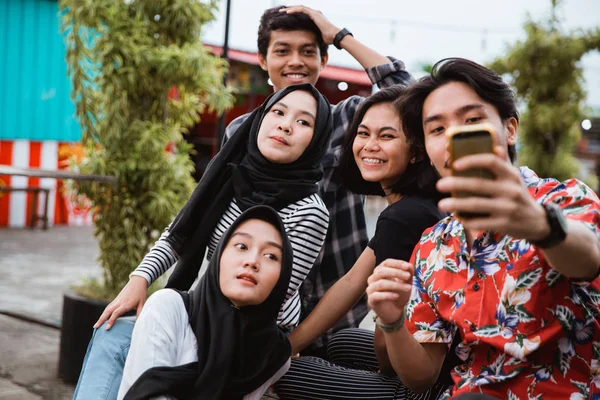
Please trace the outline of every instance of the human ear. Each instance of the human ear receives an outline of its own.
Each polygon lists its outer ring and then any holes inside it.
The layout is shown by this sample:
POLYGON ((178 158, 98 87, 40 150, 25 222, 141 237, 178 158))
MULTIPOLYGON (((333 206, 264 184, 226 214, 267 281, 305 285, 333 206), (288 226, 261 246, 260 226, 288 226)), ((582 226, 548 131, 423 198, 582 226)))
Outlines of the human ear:
POLYGON ((258 55, 259 63, 260 67, 265 71, 268 71, 268 64, 265 57, 263 57, 263 55, 259 53, 258 55))
POLYGON ((329 56, 328 55, 324 55, 326 56, 321 59, 320 68, 320 70, 323 70, 326 66, 327 65, 329 56))
POLYGON ((512 146, 516 145, 517 141, 518 123, 517 119, 513 117, 511 117, 503 124, 505 125, 506 135, 506 139, 508 146, 512 146))

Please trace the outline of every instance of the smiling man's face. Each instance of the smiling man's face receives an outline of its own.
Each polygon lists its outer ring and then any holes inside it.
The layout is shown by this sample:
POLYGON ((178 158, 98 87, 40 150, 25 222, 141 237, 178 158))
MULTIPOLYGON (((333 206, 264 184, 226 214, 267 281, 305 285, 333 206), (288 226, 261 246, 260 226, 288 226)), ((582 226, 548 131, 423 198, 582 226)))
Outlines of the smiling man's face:
POLYGON ((280 30, 272 30, 266 56, 266 58, 259 54, 260 65, 263 70, 267 71, 270 78, 276 91, 293 84, 308 83, 315 85, 319 77, 321 70, 325 67, 328 58, 326 55, 322 60, 315 34, 309 31, 299 30, 288 31, 280 30))

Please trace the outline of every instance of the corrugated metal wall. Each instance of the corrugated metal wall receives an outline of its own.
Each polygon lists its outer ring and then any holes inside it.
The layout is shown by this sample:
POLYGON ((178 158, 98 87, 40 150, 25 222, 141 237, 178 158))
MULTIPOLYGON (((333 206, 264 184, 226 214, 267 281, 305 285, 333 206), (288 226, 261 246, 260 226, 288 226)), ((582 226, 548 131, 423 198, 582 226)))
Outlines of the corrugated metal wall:
POLYGON ((70 87, 65 58, 65 46, 59 30, 58 5, 56 0, 0 0, 0 139, 15 139, 77 141, 80 139, 80 129, 74 117, 74 107, 69 97, 70 87))

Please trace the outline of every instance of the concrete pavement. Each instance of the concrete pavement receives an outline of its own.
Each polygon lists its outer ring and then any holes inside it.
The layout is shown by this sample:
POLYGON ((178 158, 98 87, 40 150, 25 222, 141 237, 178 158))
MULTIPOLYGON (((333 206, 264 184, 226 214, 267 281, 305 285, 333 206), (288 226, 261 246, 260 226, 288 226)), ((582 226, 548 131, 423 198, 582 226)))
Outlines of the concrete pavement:
POLYGON ((99 250, 91 227, 70 227, 61 226, 50 228, 46 231, 25 229, 0 229, 0 311, 8 311, 27 315, 51 324, 60 325, 62 305, 62 293, 72 285, 81 282, 82 277, 101 277, 101 271, 96 262, 99 250))
POLYGON ((60 336, 59 330, 24 321, 0 314, 0 400, 31 400, 44 399, 53 400, 72 399, 74 387, 63 383, 57 376, 58 356, 60 336))
POLYGON ((72 398, 74 387, 63 383, 57 376, 60 330, 49 326, 61 326, 62 293, 72 285, 80 282, 82 277, 99 277, 102 273, 95 260, 99 252, 91 227, 51 227, 47 231, 23 229, 0 229, 0 314, 0 339, 0 400, 21 400, 38 399, 59 400, 72 398), (20 315, 27 319, 10 317, 5 313, 20 315), (40 321, 48 326, 28 321, 27 318, 40 321))

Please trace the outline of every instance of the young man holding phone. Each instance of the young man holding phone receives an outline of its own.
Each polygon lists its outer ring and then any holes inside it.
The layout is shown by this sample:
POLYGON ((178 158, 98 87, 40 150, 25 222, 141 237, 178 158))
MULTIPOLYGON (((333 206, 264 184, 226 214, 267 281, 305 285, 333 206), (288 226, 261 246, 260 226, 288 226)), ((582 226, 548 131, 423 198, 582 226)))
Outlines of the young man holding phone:
POLYGON ((395 372, 408 387, 416 391, 425 390, 435 382, 454 336, 460 335, 461 342, 456 352, 462 362, 452 371, 454 385, 446 392, 446 397, 517 399, 541 398, 546 393, 555 398, 596 398, 600 385, 600 278, 600 200, 590 188, 575 179, 559 182, 553 179, 540 179, 531 169, 513 167, 519 121, 514 96, 509 86, 493 71, 465 59, 447 59, 435 65, 432 72, 411 87, 404 102, 403 123, 406 137, 423 145, 432 163, 442 177, 437 188, 444 193, 471 192, 467 198, 447 197, 439 202, 439 208, 452 214, 424 233, 409 263, 404 260, 385 260, 370 277, 367 292, 370 307, 377 313, 376 323, 383 330, 388 355, 395 372), (452 163, 446 131, 456 127, 485 122, 491 124, 496 134, 496 146, 492 153, 463 156, 452 163), (475 168, 488 169, 496 179, 453 176, 452 169, 459 172, 475 168), (479 213, 484 215, 458 220, 455 213, 479 213))

